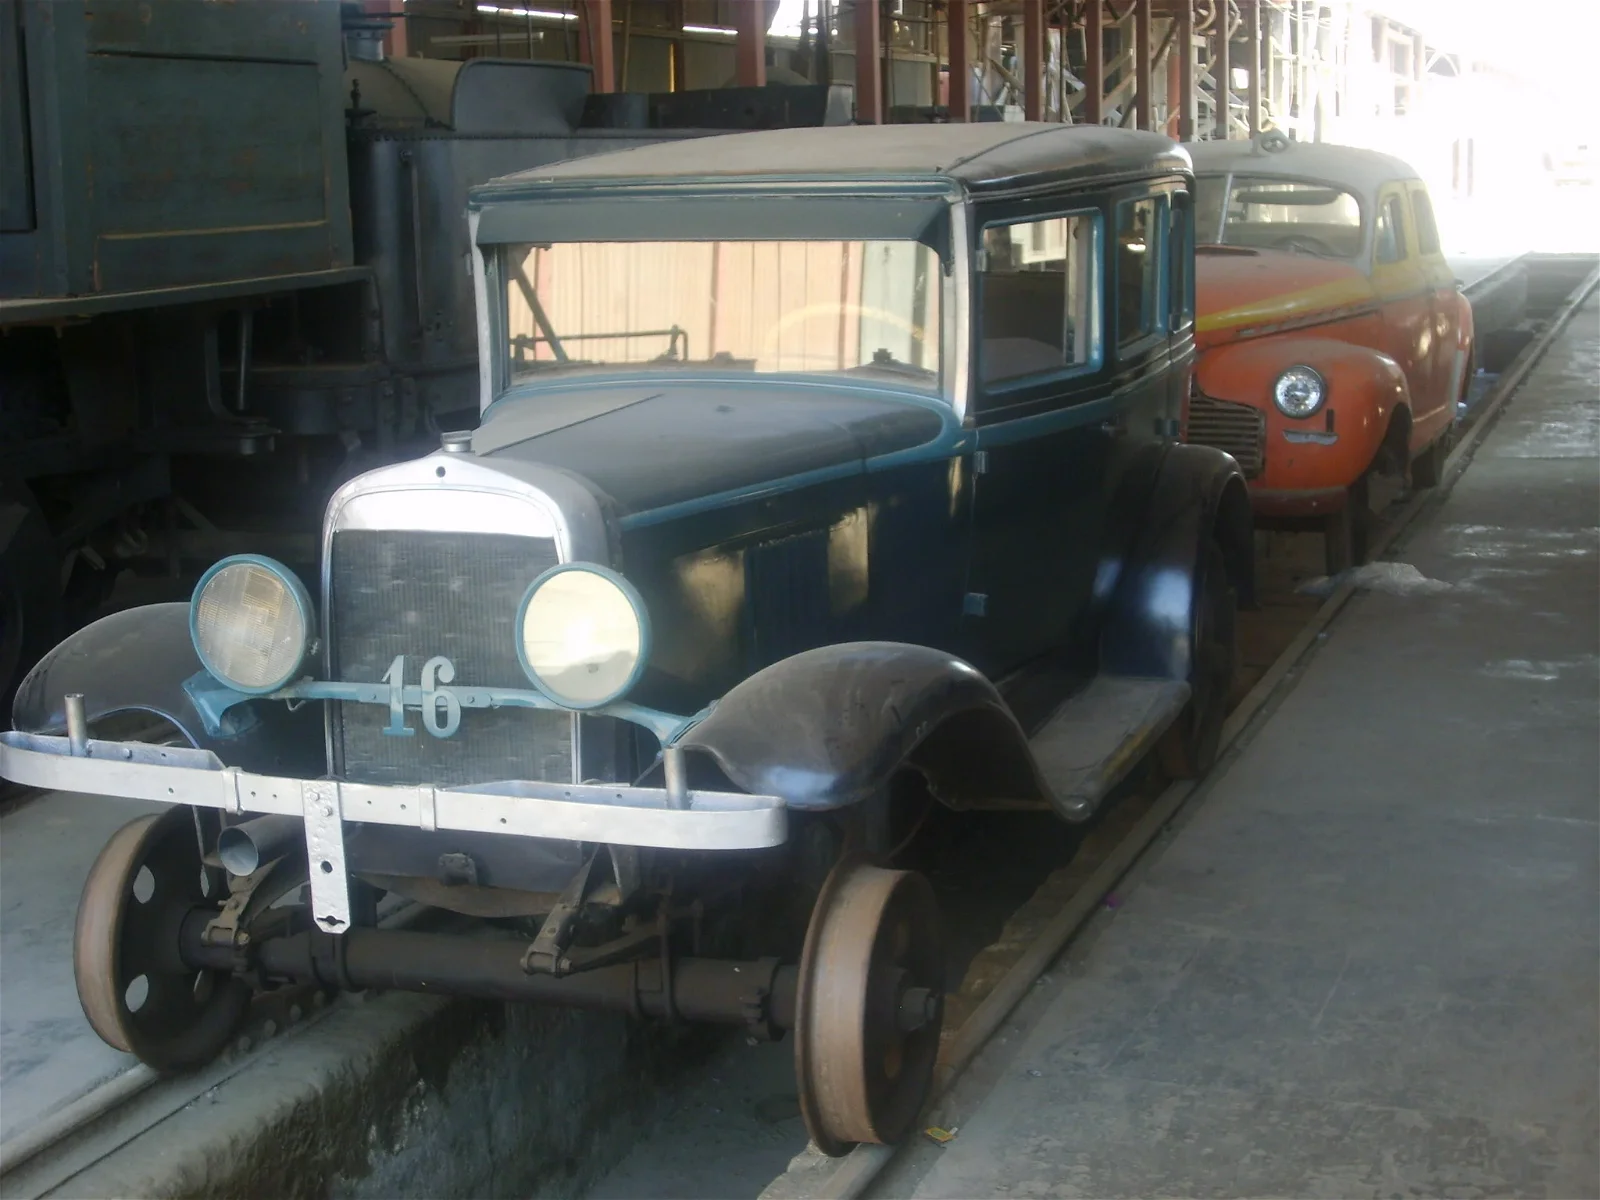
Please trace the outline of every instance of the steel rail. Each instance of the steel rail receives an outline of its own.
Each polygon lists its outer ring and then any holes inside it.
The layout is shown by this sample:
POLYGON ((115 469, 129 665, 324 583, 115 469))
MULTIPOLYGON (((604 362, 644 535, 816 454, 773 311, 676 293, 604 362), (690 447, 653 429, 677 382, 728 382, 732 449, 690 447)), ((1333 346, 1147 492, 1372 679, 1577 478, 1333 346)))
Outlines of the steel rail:
MULTIPOLYGON (((268 1047, 313 1025, 335 1006, 313 1004, 302 1020, 280 1031, 268 1032, 254 1052, 240 1056, 235 1062, 220 1064, 226 1068, 219 1077, 213 1069, 186 1076, 165 1076, 141 1063, 97 1085, 0 1142, 0 1181, 6 1181, 25 1165, 57 1145, 80 1134, 131 1102, 159 1082, 184 1085, 171 1108, 176 1111, 251 1064, 268 1047)), ((403 930, 432 911, 423 906, 406 902, 378 923, 385 930, 403 930)), ((65 1177, 37 1190, 39 1195, 58 1187, 91 1163, 68 1170, 65 1177)), ((121 1147, 131 1136, 96 1157, 94 1162, 121 1147)), ((21 1195, 8 1185, 3 1190, 6 1197, 21 1195)), ((148 1124, 151 1128, 168 1114, 164 1112, 148 1124)))

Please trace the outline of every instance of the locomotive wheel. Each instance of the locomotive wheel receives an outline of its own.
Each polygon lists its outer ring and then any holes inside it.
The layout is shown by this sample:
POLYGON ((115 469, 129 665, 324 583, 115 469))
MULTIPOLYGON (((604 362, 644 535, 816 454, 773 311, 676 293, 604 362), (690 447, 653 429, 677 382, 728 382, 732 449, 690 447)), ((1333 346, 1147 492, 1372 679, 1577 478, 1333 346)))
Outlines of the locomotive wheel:
POLYGON ((945 965, 940 919, 932 887, 921 874, 883 869, 848 859, 836 866, 823 888, 811 920, 801 961, 796 1009, 795 1052, 801 1111, 813 1142, 828 1155, 842 1155, 858 1142, 894 1143, 910 1130, 927 1098, 938 1053, 943 1012, 942 979, 945 965))
POLYGON ((249 986, 226 971, 194 971, 183 964, 179 948, 181 923, 192 908, 217 904, 220 891, 219 876, 203 868, 191 809, 177 805, 162 813, 138 818, 117 831, 102 850, 90 872, 79 905, 74 938, 74 972, 80 1003, 92 1027, 103 1040, 161 1071, 204 1064, 225 1047, 244 1018, 250 998, 249 986))

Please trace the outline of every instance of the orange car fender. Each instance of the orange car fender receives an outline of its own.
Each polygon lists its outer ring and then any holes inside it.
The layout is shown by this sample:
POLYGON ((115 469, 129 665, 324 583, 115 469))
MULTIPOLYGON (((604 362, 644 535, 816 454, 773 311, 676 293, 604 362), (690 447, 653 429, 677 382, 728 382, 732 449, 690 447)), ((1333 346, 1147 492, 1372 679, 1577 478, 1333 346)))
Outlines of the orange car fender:
POLYGON ((1260 481, 1273 488, 1319 488, 1354 479, 1371 463, 1398 411, 1409 427, 1410 399, 1404 372, 1392 358, 1372 348, 1326 338, 1301 336, 1253 340, 1222 346, 1203 355, 1196 370, 1198 391, 1214 399, 1252 405, 1266 413, 1268 474, 1277 475, 1271 464, 1284 462, 1285 431, 1332 431, 1338 434, 1338 443, 1315 455, 1296 456, 1307 475, 1260 481), (1328 389, 1325 403, 1307 419, 1286 417, 1272 401, 1273 384, 1287 368, 1298 365, 1309 366, 1321 375, 1328 389))

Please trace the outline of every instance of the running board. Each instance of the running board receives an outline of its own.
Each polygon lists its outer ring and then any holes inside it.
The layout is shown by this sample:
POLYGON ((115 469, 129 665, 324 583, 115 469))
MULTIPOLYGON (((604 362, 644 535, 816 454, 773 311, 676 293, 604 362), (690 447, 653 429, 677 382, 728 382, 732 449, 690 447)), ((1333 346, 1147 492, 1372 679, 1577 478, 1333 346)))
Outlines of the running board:
POLYGON ((1068 820, 1085 821, 1113 788, 1124 779, 1180 715, 1191 694, 1189 684, 1179 681, 1101 675, 1063 703, 1029 742, 1040 773, 1049 786, 1057 811, 1068 820))

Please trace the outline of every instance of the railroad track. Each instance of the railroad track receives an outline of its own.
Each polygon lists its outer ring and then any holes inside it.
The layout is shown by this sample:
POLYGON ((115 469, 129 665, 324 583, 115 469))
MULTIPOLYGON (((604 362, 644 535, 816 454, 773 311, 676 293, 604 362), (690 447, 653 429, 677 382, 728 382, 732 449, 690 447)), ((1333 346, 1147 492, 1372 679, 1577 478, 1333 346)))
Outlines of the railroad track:
MULTIPOLYGON (((933 1107, 1087 920, 1104 905, 1118 882, 1189 801, 1207 787, 1207 780, 1166 782, 1148 765, 1086 830, 1069 832, 1050 817, 1019 841, 1014 830, 1001 830, 995 843, 1032 846, 1032 863, 997 888, 995 878, 941 877, 936 841, 967 836, 958 813, 942 831, 936 824, 920 835, 907 854, 933 855, 931 872, 944 900, 970 911, 952 922, 962 986, 949 997, 933 1107), (973 904, 973 891, 994 891, 989 903, 973 904)), ((191 1075, 166 1080, 140 1065, 99 1084, 0 1143, 0 1194, 39 1196, 225 1082, 282 1038, 314 1023, 329 1006, 320 991, 275 992, 273 1001, 259 1008, 232 1054, 191 1075)), ((1321 557, 1315 538, 1273 535, 1265 540, 1260 611, 1241 615, 1241 681, 1223 734, 1221 767, 1354 593, 1353 583, 1337 583, 1325 597, 1307 596, 1298 586, 1317 572, 1321 557)), ((1440 488, 1399 498, 1380 514, 1372 538, 1372 558, 1378 558, 1452 486, 1494 419, 1583 301, 1600 285, 1600 270, 1594 270, 1576 287, 1465 420, 1440 488)), ((792 1169, 762 1192, 769 1199, 858 1197, 893 1158, 893 1148, 863 1144, 841 1160, 817 1160, 792 1169)), ((0 813, 38 797, 29 789, 0 790, 0 813)), ((408 924, 428 914, 414 907, 392 913, 388 923, 408 924)))

